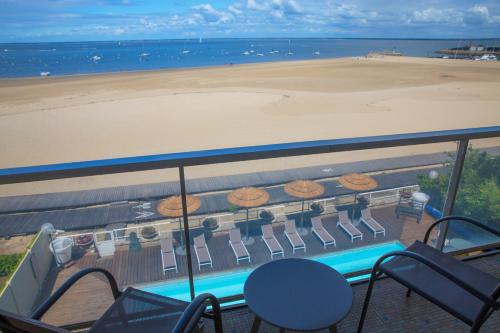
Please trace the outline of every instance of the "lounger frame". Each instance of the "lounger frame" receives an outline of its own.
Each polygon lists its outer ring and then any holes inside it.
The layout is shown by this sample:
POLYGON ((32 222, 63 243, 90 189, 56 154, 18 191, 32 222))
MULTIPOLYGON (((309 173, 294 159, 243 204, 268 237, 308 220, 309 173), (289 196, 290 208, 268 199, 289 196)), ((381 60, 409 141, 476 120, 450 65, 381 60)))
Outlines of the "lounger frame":
POLYGON ((360 238, 358 239, 363 240, 363 236, 361 232, 349 221, 348 217, 340 217, 342 216, 342 212, 339 212, 337 227, 340 226, 351 238, 351 242, 354 242, 354 240, 360 238), (359 235, 354 235, 350 232, 348 228, 346 228, 345 224, 349 224, 357 230, 359 231, 359 235), (343 219, 346 219, 346 221, 342 222, 343 219))
POLYGON ((212 260, 210 252, 206 243, 206 241, 203 237, 204 241, 205 248, 206 248, 209 259, 209 260, 210 261, 201 263, 199 259, 198 250, 196 244, 194 244, 194 248, 198 263, 199 267, 200 272, 202 266, 207 266, 209 265, 212 269, 213 267, 213 260, 212 260))
POLYGON ((298 233, 295 227, 295 222, 287 219, 286 221, 285 219, 285 223, 290 222, 288 223, 293 223, 294 231, 293 233, 296 234, 301 241, 303 245, 299 245, 295 246, 292 240, 289 235, 289 233, 287 233, 286 226, 285 227, 284 233, 289 242, 292 247, 292 252, 295 253, 296 251, 303 250, 305 253, 306 251, 306 245, 304 241, 300 235, 298 233))
POLYGON ((251 257, 249 252, 245 245, 242 241, 241 238, 239 242, 242 244, 244 249, 246 253, 246 256, 242 257, 238 257, 238 255, 236 250, 234 247, 233 243, 230 237, 229 242, 229 244, 231 247, 235 255, 237 264, 239 264, 240 261, 248 260, 249 264, 251 261, 251 257))
POLYGON ((331 241, 327 241, 322 238, 320 234, 316 229, 313 223, 312 230, 313 234, 315 234, 318 239, 322 242, 324 249, 326 249, 328 245, 334 245, 332 246, 336 247, 336 241, 333 236, 331 236, 331 235, 322 224, 321 220, 320 219, 321 228, 326 232, 332 237, 333 240, 331 241))
MULTIPOLYGON (((382 234, 385 238, 385 229, 382 225, 382 230, 375 230, 362 216, 360 219, 361 222, 374 233, 374 238, 378 237, 377 236, 377 234, 382 234)), ((374 218, 371 218, 375 221, 377 221, 373 219, 374 218)), ((380 225, 378 222, 377 223, 380 225)))
MULTIPOLYGON (((270 253, 271 260, 275 258, 272 257, 276 255, 282 255, 280 256, 284 257, 284 252, 283 248, 279 242, 276 238, 274 234, 274 232, 272 232, 272 237, 274 238, 280 249, 280 251, 274 252, 273 251, 270 246, 267 242, 265 236, 264 238, 264 234, 262 235, 262 239, 266 245, 270 253)), ((273 230, 271 226, 271 231, 273 231, 273 230)))
POLYGON ((160 250, 161 254, 162 264, 163 274, 165 275, 167 271, 174 270, 175 270, 176 273, 178 273, 178 267, 176 258, 175 249, 176 248, 172 247, 172 254, 174 259, 175 267, 165 268, 164 259, 164 254, 165 254, 169 253, 162 250, 164 249, 160 246, 160 250))

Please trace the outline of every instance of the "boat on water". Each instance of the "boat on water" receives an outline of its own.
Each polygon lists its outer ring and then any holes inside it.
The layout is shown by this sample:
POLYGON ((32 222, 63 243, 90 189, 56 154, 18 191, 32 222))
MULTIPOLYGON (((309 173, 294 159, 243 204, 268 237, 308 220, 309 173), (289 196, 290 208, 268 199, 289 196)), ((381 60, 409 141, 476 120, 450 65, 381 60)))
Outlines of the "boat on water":
POLYGON ((321 53, 319 51, 315 51, 313 54, 317 56, 319 56, 321 53))
POLYGON ((245 51, 241 54, 246 55, 248 55, 246 56, 250 55, 250 52, 249 51, 245 51))
POLYGON ((95 55, 92 57, 91 56, 91 60, 95 62, 97 62, 101 60, 102 58, 102 57, 95 55))
POLYGON ((483 61, 498 61, 498 59, 496 55, 492 54, 485 54, 478 59, 478 60, 483 61))
POLYGON ((45 77, 47 77, 51 75, 52 74, 48 71, 42 71, 41 73, 40 71, 40 76, 45 77))
POLYGON ((188 54, 192 51, 188 50, 184 50, 180 53, 184 54, 188 54))
POLYGON ((138 56, 141 57, 146 57, 150 56, 150 53, 149 53, 143 52, 145 53, 142 53, 138 56))

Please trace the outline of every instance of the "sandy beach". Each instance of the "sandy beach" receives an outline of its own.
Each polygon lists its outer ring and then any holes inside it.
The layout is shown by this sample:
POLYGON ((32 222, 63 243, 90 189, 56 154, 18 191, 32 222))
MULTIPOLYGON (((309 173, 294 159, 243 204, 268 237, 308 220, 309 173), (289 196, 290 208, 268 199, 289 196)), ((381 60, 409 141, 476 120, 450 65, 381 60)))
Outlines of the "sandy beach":
MULTIPOLYGON (((0 80, 0 168, 208 149, 288 142, 500 125, 500 62, 491 62, 399 57, 380 58, 354 58, 244 65, 184 70, 173 70, 81 76, 0 80)), ((188 168, 187 177, 198 177, 320 164, 449 150, 455 149, 453 144, 444 144, 304 157, 208 167, 188 168)), ((153 172, 1 186, 0 195, 39 193, 163 181, 177 178, 177 170, 162 170, 153 172)), ((480 143, 484 145, 500 145, 499 139, 480 143)))

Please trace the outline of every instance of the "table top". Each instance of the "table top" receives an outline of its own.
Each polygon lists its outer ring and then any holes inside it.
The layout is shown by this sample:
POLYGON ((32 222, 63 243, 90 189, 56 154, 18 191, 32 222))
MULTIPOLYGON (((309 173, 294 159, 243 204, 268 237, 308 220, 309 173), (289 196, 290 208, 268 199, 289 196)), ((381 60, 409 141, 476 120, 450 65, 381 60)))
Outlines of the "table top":
POLYGON ((145 333, 170 332, 174 327, 183 312, 189 303, 157 295, 132 288, 128 288, 122 294, 94 324, 90 329, 88 333, 145 333))
POLYGON ((245 283, 244 290, 244 296, 249 309, 257 316, 271 324, 285 329, 307 331, 324 329, 332 326, 341 321, 351 309, 353 296, 352 289, 347 281, 340 273, 328 266, 312 260, 293 258, 269 262, 259 267, 251 273, 245 283))

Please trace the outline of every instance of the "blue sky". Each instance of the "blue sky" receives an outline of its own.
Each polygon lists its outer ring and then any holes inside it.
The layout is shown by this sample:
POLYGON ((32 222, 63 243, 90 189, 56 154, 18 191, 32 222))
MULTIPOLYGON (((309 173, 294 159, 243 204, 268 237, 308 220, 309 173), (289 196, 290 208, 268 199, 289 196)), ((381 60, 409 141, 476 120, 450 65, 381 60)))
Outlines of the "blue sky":
POLYGON ((328 37, 461 38, 500 37, 500 0, 475 1, 463 0, 421 0, 417 1, 399 0, 360 0, 346 1, 300 0, 150 0, 0 0, 0 42, 66 41, 101 40, 218 37, 328 37))

